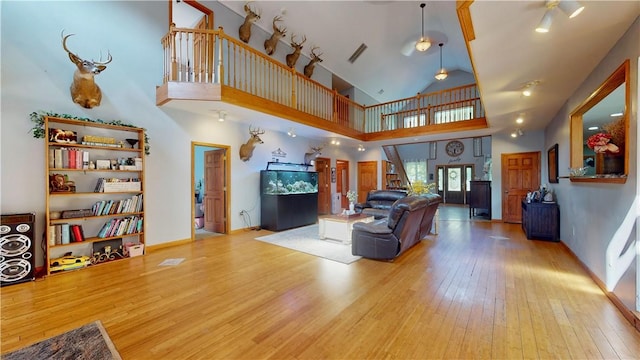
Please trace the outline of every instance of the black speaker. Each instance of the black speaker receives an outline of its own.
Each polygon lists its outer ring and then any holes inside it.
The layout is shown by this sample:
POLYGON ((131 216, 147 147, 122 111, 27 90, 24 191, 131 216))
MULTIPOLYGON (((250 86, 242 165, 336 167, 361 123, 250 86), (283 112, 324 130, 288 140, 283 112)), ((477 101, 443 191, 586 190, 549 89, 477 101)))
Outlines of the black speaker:
POLYGON ((13 214, 1 215, 0 228, 0 286, 10 285, 35 280, 35 241, 34 237, 35 219, 35 213, 25 213, 23 214, 13 214))

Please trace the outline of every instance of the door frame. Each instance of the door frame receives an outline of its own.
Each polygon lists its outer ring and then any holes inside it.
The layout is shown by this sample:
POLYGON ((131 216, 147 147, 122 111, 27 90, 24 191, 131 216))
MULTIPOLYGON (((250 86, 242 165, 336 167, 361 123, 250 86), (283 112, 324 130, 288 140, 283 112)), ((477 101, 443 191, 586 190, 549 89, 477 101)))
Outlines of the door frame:
MULTIPOLYGON (((324 171, 322 172, 324 175, 324 180, 327 185, 325 190, 327 194, 326 199, 326 203, 322 205, 321 200, 319 195, 318 198, 318 210, 321 206, 325 206, 328 210, 327 215, 332 215, 332 208, 331 204, 332 194, 331 178, 330 174, 331 166, 331 159, 324 157, 317 157, 314 161, 314 170, 318 173, 318 177, 322 176, 318 170, 318 163, 325 163, 326 165, 324 171)), ((317 183, 320 184, 320 178, 317 183)), ((319 210, 317 214, 321 214, 319 210)))
POLYGON ((207 147, 211 150, 220 149, 225 151, 224 169, 225 169, 225 185, 224 193, 225 209, 224 234, 228 234, 230 226, 229 222, 230 216, 230 202, 229 202, 231 190, 231 183, 230 179, 231 171, 231 157, 229 156, 231 147, 226 145, 191 141, 191 173, 190 177, 191 185, 190 199, 191 207, 190 217, 191 229, 191 241, 195 241, 195 207, 196 203, 194 193, 195 195, 195 150, 196 146, 207 147))
POLYGON ((435 172, 436 192, 441 195, 443 203, 447 205, 446 189, 448 182, 448 178, 445 176, 443 180, 443 187, 442 194, 439 190, 437 184, 439 183, 440 177, 439 169, 442 168, 444 173, 446 173, 448 168, 453 167, 462 167, 462 175, 463 179, 462 184, 462 193, 463 199, 460 205, 464 205, 468 204, 468 192, 471 190, 467 190, 467 182, 473 179, 475 172, 475 163, 465 163, 463 164, 440 164, 435 166, 435 172), (469 168, 471 169, 471 178, 467 178, 466 170, 469 168))
POLYGON ((341 193, 341 200, 340 207, 343 209, 348 207, 349 205, 348 199, 346 197, 346 193, 351 189, 350 184, 350 173, 349 169, 350 163, 348 160, 344 160, 336 159, 336 193, 341 193), (342 179, 342 175, 340 170, 343 168, 346 170, 346 179, 342 179), (338 187, 338 182, 341 186, 341 188, 338 187))

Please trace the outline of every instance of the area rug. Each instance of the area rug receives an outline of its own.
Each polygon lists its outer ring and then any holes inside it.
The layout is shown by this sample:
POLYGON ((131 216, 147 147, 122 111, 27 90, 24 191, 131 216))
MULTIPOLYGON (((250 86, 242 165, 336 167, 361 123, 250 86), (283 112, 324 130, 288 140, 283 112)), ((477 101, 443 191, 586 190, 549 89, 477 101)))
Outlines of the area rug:
POLYGON ((4 360, 47 359, 101 360, 113 359, 120 360, 121 358, 100 321, 94 321, 96 322, 85 325, 62 334, 42 341, 21 349, 2 355, 0 358, 4 360))
POLYGON ((287 248, 319 257, 346 264, 354 263, 362 257, 352 255, 351 250, 351 245, 342 244, 341 242, 328 239, 320 240, 318 233, 318 224, 301 227, 255 238, 257 240, 287 248))

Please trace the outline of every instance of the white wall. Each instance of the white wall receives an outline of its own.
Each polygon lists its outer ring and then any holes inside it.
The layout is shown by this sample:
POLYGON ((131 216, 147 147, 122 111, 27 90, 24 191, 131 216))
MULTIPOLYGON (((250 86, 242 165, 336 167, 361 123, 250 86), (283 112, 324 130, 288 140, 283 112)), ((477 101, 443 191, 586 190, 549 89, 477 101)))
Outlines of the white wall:
MULTIPOLYGON (((39 245, 44 228, 45 194, 44 139, 34 139, 28 130, 33 126, 29 119, 29 113, 40 110, 94 119, 119 120, 147 129, 151 146, 151 154, 145 158, 145 205, 146 241, 149 246, 189 238, 191 233, 191 141, 231 146, 230 229, 235 230, 245 226, 239 212, 246 209, 255 223, 260 222, 259 173, 271 159, 271 152, 279 147, 290 155, 286 161, 301 162, 310 145, 319 145, 301 137, 291 139, 284 133, 268 132, 261 136, 265 143, 257 146, 251 161, 243 162, 238 157, 238 147, 249 138, 248 127, 229 121, 223 122, 173 109, 155 106, 155 88, 162 83, 162 49, 160 40, 168 31, 168 13, 166 3, 154 1, 56 2, 2 2, 1 7, 1 46, 2 58, 1 124, 0 128, 1 186, 0 204, 2 213, 36 212, 37 217, 36 232, 39 245), (102 105, 90 110, 81 108, 70 100, 69 88, 75 68, 62 48, 60 33, 62 29, 76 35, 68 39, 68 47, 82 57, 97 59, 102 52, 110 51, 114 59, 96 79, 103 92, 102 105)), ((210 3, 215 7, 217 24, 240 24, 240 18, 216 3, 210 3)), ((344 149, 330 155, 334 164, 336 156, 351 161, 351 174, 355 174, 356 164, 355 150, 344 149)), ((37 245, 39 266, 43 258, 37 245)), ((356 176, 351 176, 352 187, 356 182, 356 176)))
MULTIPOLYGON (((628 212, 637 194, 637 153, 633 149, 629 153, 629 175, 626 184, 576 183, 561 179, 559 183, 551 186, 557 196, 561 217, 561 239, 597 277, 604 281, 609 267, 605 261, 605 254, 611 240, 628 212)), ((559 175, 567 175, 570 164, 570 153, 569 144, 570 128, 569 115, 595 90, 605 81, 607 77, 627 59, 631 61, 631 106, 628 110, 630 123, 629 144, 637 144, 638 90, 638 56, 640 56, 640 29, 639 20, 637 19, 627 32, 614 46, 608 54, 572 95, 552 120, 545 133, 545 148, 559 143, 559 175)), ((635 281, 637 270, 634 263, 613 291, 629 309, 634 309, 637 291, 635 281)), ((635 230, 630 236, 630 241, 635 237, 635 230)))

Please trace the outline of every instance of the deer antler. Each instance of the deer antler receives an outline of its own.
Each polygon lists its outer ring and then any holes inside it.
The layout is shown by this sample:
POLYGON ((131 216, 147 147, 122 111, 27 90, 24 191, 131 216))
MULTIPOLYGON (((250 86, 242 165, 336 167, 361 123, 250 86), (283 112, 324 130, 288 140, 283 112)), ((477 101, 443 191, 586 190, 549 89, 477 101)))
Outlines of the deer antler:
POLYGON ((284 28, 277 27, 276 22, 278 22, 282 21, 282 20, 281 16, 275 16, 272 23, 274 32, 281 33, 279 34, 284 35, 286 32, 286 27, 282 27, 284 28))
POLYGON ((313 46, 311 50, 311 53, 312 57, 317 58, 318 58, 323 55, 323 53, 317 54, 315 54, 315 50, 316 50, 320 48, 317 46, 313 46))
POLYGON ((302 45, 306 40, 306 35, 303 35, 302 41, 299 43, 298 44, 295 40, 295 34, 294 32, 291 36, 291 46, 295 48, 296 48, 302 45))

